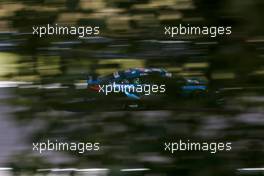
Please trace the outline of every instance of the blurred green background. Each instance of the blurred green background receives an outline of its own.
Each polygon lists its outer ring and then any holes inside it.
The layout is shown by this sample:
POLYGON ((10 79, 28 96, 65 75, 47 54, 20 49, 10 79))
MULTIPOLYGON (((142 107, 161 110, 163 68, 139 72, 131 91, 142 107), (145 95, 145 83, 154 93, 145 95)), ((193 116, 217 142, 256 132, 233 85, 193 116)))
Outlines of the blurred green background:
MULTIPOLYGON (((264 0, 96 0, 31 0, 7 1, 1 0, 0 5, 0 117, 0 166, 13 168, 12 175, 34 175, 37 169, 50 168, 107 168, 111 171, 106 175, 145 175, 149 176, 180 175, 215 175, 239 175, 238 168, 249 167, 259 168, 263 166, 264 102, 263 90, 264 78, 264 43, 263 26, 264 0), (86 93, 75 88, 75 84, 84 82, 89 74, 99 75, 111 73, 117 70, 134 67, 162 67, 176 75, 188 77, 200 77, 208 79, 210 87, 226 89, 226 104, 219 109, 204 109, 189 107, 184 110, 167 110, 139 111, 122 111, 70 112, 66 110, 54 110, 54 100, 61 102, 76 100, 86 93), (99 141, 102 145, 102 151, 83 155, 67 152, 56 152, 39 155, 32 151, 32 142, 47 139, 60 139, 66 141, 99 141), (218 153, 214 155, 200 152, 185 152, 172 155, 163 152, 163 142, 178 139, 191 139, 199 141, 231 141, 234 149, 228 153, 218 153), (41 38, 32 35, 32 26, 49 24, 77 26, 100 26, 101 32, 100 37, 80 38, 73 36, 48 36, 41 38), (164 36, 164 26, 169 25, 176 26, 180 24, 211 26, 232 26, 232 35, 213 38, 205 36, 181 36, 172 40, 164 36), (121 172, 120 169, 137 167, 150 169, 148 171, 131 173, 121 172)), ((90 176, 95 173, 83 173, 90 176)), ((76 175, 80 173, 68 173, 76 175)))

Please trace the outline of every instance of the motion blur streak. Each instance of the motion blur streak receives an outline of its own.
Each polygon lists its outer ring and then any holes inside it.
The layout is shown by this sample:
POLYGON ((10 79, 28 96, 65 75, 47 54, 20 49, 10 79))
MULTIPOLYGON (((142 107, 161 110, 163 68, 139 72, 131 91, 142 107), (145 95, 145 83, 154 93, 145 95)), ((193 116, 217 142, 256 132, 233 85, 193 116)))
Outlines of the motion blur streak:
POLYGON ((132 169, 121 169, 122 172, 131 172, 144 171, 148 171, 151 169, 145 168, 136 168, 132 169))

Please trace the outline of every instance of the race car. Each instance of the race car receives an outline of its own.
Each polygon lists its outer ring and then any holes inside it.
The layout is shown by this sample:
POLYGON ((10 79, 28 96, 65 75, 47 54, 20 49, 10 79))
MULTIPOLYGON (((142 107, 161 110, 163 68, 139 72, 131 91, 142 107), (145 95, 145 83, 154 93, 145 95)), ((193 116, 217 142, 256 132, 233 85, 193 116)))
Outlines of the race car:
POLYGON ((125 101, 124 106, 127 107, 137 108, 141 106, 148 104, 165 104, 172 101, 182 101, 188 99, 196 100, 207 97, 209 91, 208 88, 207 81, 199 78, 189 78, 177 76, 174 76, 169 72, 164 69, 158 68, 132 68, 127 70, 115 72, 109 75, 103 76, 96 78, 90 77, 87 81, 88 86, 88 90, 95 92, 102 95, 103 99, 109 99, 109 101, 114 101, 122 97, 125 101))

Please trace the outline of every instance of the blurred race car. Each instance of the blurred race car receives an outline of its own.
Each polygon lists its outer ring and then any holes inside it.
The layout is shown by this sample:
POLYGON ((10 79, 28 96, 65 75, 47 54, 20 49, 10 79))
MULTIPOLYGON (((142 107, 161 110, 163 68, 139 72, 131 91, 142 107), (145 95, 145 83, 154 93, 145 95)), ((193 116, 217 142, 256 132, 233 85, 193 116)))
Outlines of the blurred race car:
POLYGON ((142 107, 142 105, 152 104, 153 105, 162 104, 164 105, 172 101, 177 102, 175 101, 181 102, 187 99, 197 100, 201 98, 205 100, 209 92, 208 89, 207 81, 200 78, 189 78, 174 76, 170 73, 164 69, 156 68, 134 68, 126 70, 114 72, 114 73, 106 76, 102 76, 97 78, 90 77, 87 81, 89 90, 98 94, 102 95, 103 99, 108 99, 112 102, 122 97, 124 101, 124 107, 129 108, 135 108, 142 107))

